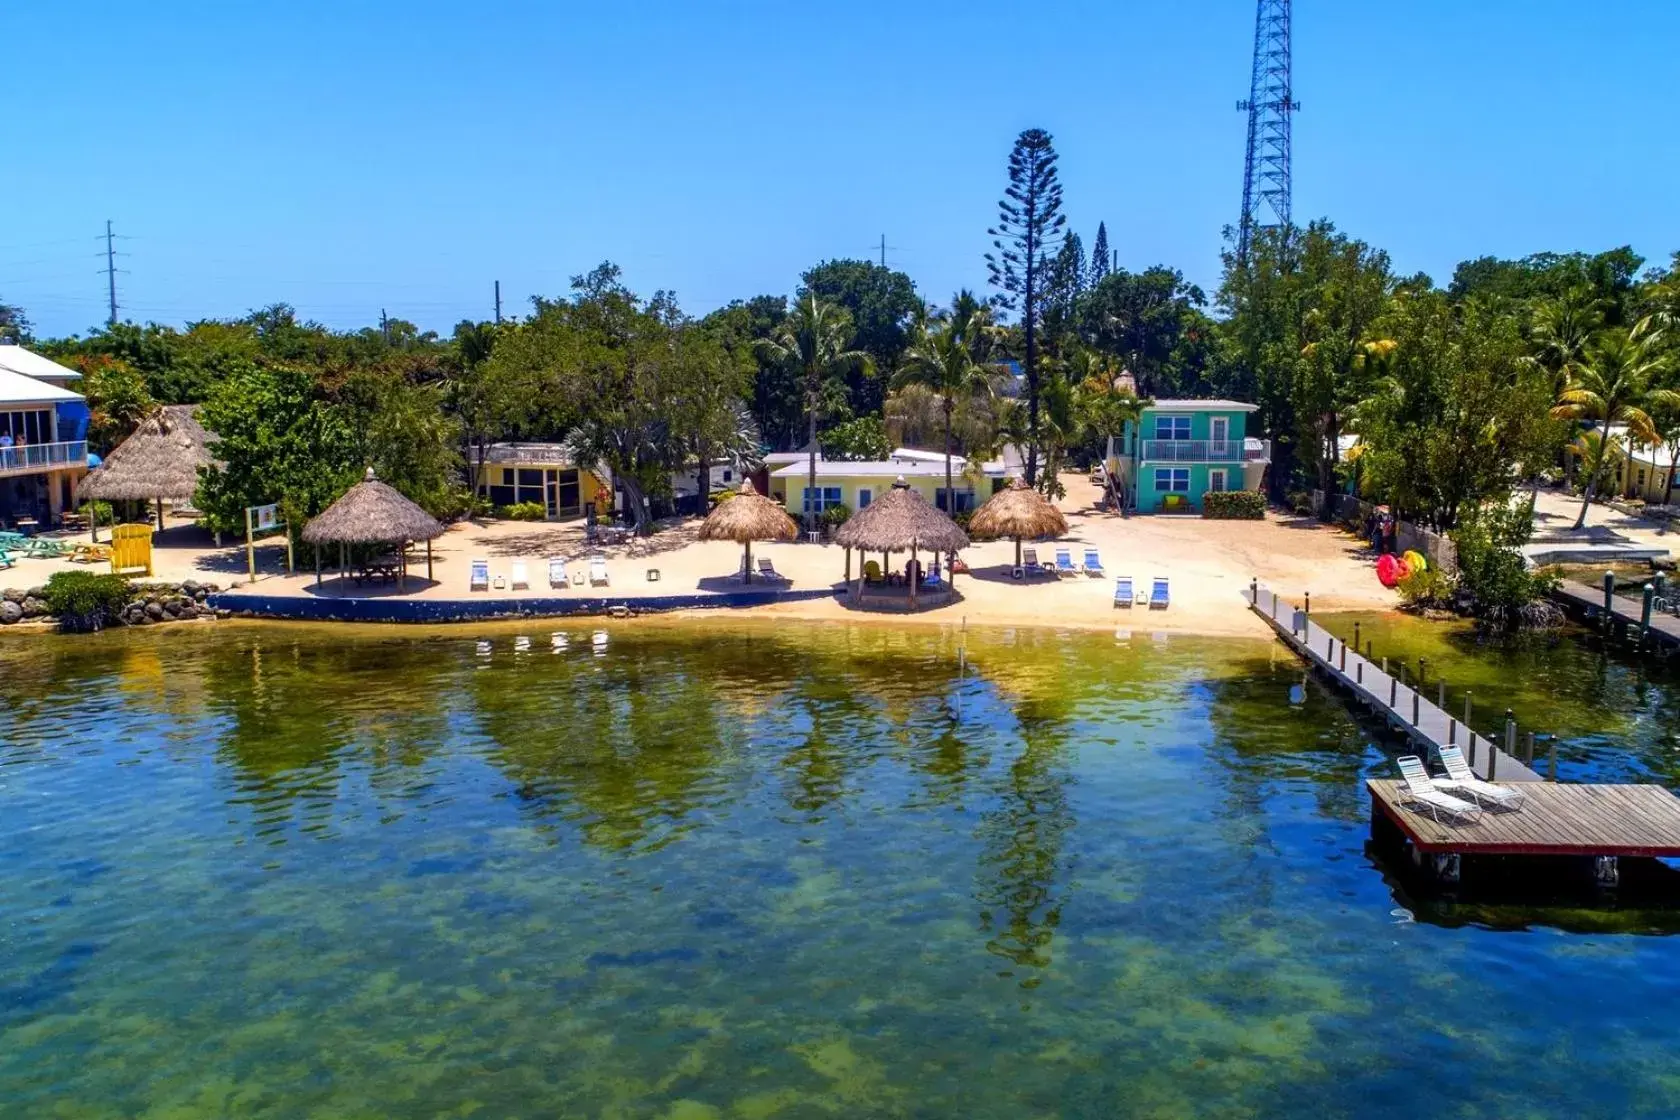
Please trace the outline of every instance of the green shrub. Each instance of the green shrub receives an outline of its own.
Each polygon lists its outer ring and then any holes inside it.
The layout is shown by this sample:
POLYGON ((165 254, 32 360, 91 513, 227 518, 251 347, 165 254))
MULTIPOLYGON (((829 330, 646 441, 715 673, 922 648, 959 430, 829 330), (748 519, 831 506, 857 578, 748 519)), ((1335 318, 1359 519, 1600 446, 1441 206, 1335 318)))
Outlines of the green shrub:
POLYGON ((958 511, 952 515, 952 520, 967 533, 974 511, 965 509, 958 511))
POLYGON ((1202 517, 1212 519, 1260 520, 1264 518, 1266 503, 1264 496, 1256 491, 1241 490, 1237 491, 1209 491, 1202 496, 1202 517))
POLYGON ((520 521, 543 521, 546 517, 546 508, 543 503, 534 501, 527 501, 501 507, 498 511, 499 516, 506 519, 520 521))
POLYGON ((1310 515, 1316 513, 1311 492, 1302 490, 1290 492, 1287 496, 1287 504, 1293 512, 1303 515, 1310 515))
POLYGON ((1450 535, 1456 549, 1459 574, 1458 587, 1470 597, 1473 614, 1489 625, 1506 630, 1548 621, 1555 615, 1540 603, 1558 583, 1555 573, 1530 571, 1519 549, 1532 535, 1533 511, 1531 503, 1510 504, 1495 502, 1461 516, 1459 527, 1450 535))
POLYGON ((843 502, 825 507, 819 517, 819 525, 829 529, 836 529, 842 525, 850 518, 852 512, 843 502))
POLYGON ((60 628, 67 631, 87 632, 100 630, 115 618, 132 599, 132 591, 128 580, 120 576, 83 571, 64 571, 53 574, 46 585, 45 599, 49 612, 57 617, 60 628))
POLYGON ((101 500, 84 501, 78 511, 82 516, 96 520, 99 525, 106 526, 113 524, 113 510, 110 502, 101 500))
POLYGON ((1397 589, 1406 605, 1417 608, 1446 609, 1452 606, 1456 588, 1454 580, 1439 569, 1429 568, 1412 572, 1397 584, 1397 589))

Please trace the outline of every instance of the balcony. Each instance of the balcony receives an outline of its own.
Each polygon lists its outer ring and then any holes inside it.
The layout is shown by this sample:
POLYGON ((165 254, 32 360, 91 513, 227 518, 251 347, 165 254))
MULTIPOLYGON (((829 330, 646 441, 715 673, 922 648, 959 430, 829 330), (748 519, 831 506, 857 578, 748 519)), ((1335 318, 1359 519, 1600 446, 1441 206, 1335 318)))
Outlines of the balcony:
POLYGON ((1142 460, 1154 462, 1225 462, 1270 461, 1270 440, 1165 440, 1147 439, 1142 441, 1142 460))
POLYGON ((30 444, 20 447, 0 447, 0 477, 30 474, 78 466, 86 467, 87 449, 85 441, 64 441, 38 444, 30 444))

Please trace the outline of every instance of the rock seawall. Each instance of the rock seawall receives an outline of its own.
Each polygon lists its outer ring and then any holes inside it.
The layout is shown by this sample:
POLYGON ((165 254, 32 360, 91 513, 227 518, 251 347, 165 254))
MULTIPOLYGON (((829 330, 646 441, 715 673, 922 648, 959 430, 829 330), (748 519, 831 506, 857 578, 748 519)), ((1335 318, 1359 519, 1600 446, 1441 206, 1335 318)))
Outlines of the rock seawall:
MULTIPOLYGON (((133 598, 117 615, 118 624, 144 625, 215 617, 217 612, 207 604, 208 596, 221 590, 217 584, 189 580, 178 583, 137 583, 133 585, 133 598)), ((54 620, 47 606, 45 586, 38 586, 25 589, 6 589, 0 592, 0 626, 8 626, 27 621, 49 622, 54 620)))

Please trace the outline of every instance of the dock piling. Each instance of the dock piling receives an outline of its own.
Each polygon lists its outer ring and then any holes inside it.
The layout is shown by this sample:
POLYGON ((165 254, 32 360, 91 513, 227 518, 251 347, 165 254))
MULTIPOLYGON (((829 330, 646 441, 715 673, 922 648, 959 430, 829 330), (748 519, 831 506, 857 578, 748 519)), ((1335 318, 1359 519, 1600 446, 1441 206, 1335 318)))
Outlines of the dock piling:
POLYGON ((1257 578, 1251 578, 1251 602, 1257 606, 1258 602, 1258 583, 1257 578))
POLYGON ((1391 689, 1390 687, 1389 708, 1394 709, 1397 703, 1397 690, 1398 684, 1397 679, 1391 676, 1390 681, 1391 689))
POLYGON ((1651 583, 1646 583, 1643 587, 1640 627, 1642 635, 1648 632, 1650 628, 1655 590, 1651 583))
POLYGON ((1615 583, 1614 571, 1606 570, 1602 576, 1603 596, 1603 610, 1607 620, 1613 617, 1613 598, 1615 583))
POLYGON ((1347 644, 1345 640, 1341 644, 1339 663, 1339 671, 1345 674, 1346 670, 1347 648, 1347 644))
POLYGON ((1532 764, 1534 760, 1535 750, 1535 741, 1536 737, 1535 732, 1529 731, 1526 736, 1524 761, 1528 764, 1532 764))
POLYGON ((1356 621, 1354 625, 1354 636, 1353 645, 1356 653, 1360 650, 1361 646, 1360 622, 1356 621))
POLYGON ((1362 685, 1363 668, 1364 660, 1356 662, 1356 669, 1355 678, 1356 684, 1362 685))
POLYGON ((1449 716, 1448 725, 1448 732, 1447 745, 1452 746, 1456 744, 1457 720, 1449 716))
POLYGON ((1304 599, 1302 614, 1310 616, 1310 592, 1304 592, 1304 599))
POLYGON ((1415 686, 1412 690, 1412 717, 1411 722, 1414 728, 1418 726, 1419 722, 1420 708, 1420 695, 1418 690, 1415 686))

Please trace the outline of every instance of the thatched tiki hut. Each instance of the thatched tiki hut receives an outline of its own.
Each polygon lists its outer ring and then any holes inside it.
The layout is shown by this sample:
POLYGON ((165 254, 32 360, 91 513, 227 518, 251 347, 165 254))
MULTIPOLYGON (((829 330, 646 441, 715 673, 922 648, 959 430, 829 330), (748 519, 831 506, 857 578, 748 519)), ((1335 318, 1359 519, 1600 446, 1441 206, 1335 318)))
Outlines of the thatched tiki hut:
POLYGON ((751 543, 756 540, 767 541, 790 541, 797 538, 797 527, 780 505, 759 493, 749 479, 744 481, 736 495, 721 502, 706 518, 697 534, 700 540, 730 540, 744 545, 743 579, 751 583, 751 543))
POLYGON ((164 405, 142 420, 134 432, 106 456, 100 466, 89 473, 80 487, 83 496, 106 501, 152 501, 156 504, 158 530, 164 530, 163 501, 188 503, 197 491, 199 468, 215 463, 207 445, 216 437, 201 426, 197 418, 197 405, 164 405))
POLYGON ((1021 568, 1022 538, 1034 539, 1060 536, 1068 531, 1067 521, 1059 509, 1035 489, 1030 488, 1017 477, 1004 489, 996 493, 973 514, 970 520, 969 531, 974 537, 985 539, 1009 537, 1015 540, 1015 568, 1021 568))
MULTIPOLYGON (((847 520, 836 535, 837 541, 847 549, 847 581, 851 583, 850 550, 856 547, 861 553, 880 552, 885 558, 888 553, 909 551, 913 562, 919 549, 951 554, 969 545, 969 539, 962 529, 943 512, 930 504, 900 476, 889 491, 847 520)), ((919 578, 909 581, 909 602, 913 606, 917 599, 919 578)), ((863 592, 862 564, 853 597, 861 600, 863 592)))
POLYGON ((342 580, 346 570, 348 545, 396 545, 399 591, 406 591, 406 544, 411 541, 426 541, 427 579, 432 579, 431 540, 443 534, 446 528, 416 504, 388 485, 377 480, 370 466, 364 480, 354 485, 319 515, 308 522, 302 532, 303 539, 316 547, 317 587, 321 579, 319 547, 336 543, 340 546, 340 572, 342 580))

